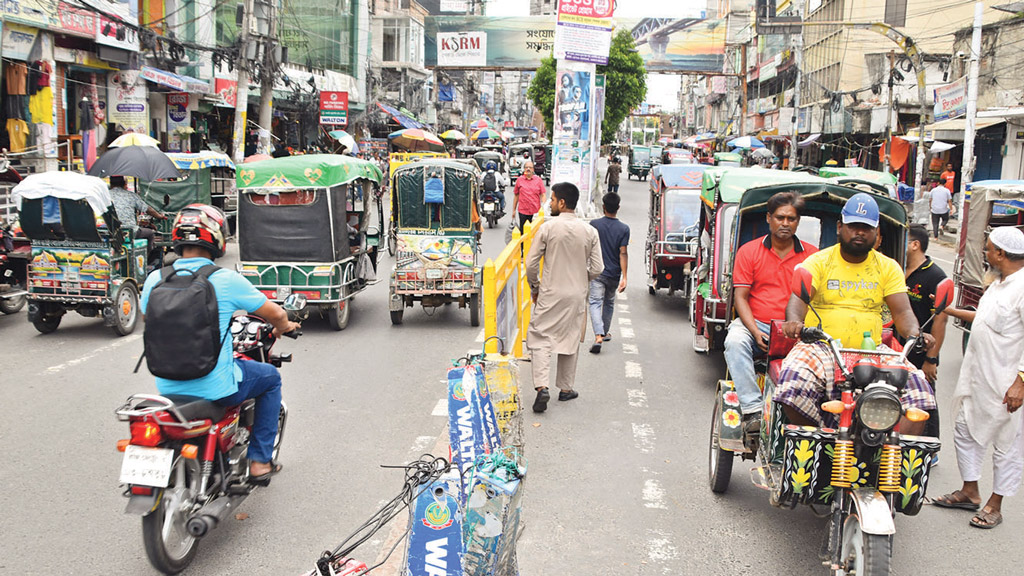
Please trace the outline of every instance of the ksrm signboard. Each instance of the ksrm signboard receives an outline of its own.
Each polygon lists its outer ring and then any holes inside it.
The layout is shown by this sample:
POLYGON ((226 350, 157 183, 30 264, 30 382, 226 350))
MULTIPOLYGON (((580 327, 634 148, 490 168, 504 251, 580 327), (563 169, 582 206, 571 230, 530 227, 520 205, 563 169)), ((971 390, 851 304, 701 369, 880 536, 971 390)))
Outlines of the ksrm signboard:
POLYGON ((466 32, 462 33, 437 33, 437 65, 442 67, 467 66, 485 66, 487 62, 487 32, 466 32))

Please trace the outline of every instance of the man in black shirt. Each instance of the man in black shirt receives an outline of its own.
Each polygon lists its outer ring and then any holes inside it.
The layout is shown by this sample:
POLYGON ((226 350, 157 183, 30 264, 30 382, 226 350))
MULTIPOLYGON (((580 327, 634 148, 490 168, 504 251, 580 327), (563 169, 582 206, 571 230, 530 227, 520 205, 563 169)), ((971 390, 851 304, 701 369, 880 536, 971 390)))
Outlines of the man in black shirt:
MULTIPOLYGON (((930 318, 934 310, 936 289, 939 283, 947 277, 943 270, 926 255, 929 242, 928 230, 923 225, 912 225, 909 229, 909 242, 907 255, 906 280, 911 307, 921 327, 930 318)), ((936 385, 939 354, 944 338, 948 316, 940 313, 923 331, 931 334, 935 338, 935 342, 926 352, 912 352, 907 359, 917 367, 921 369, 934 389, 936 385)), ((930 417, 926 424, 925 435, 939 437, 939 417, 938 410, 930 411, 930 417)))

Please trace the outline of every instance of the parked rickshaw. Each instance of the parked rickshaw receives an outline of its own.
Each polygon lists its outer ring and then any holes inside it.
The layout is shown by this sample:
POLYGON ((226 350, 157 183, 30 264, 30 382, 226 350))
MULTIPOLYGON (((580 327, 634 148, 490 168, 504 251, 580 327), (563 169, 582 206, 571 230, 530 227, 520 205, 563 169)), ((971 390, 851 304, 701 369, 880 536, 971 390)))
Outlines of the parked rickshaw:
POLYGON ((663 156, 667 148, 663 146, 658 145, 656 146, 650 146, 651 154, 652 170, 653 167, 663 163, 669 163, 663 161, 663 156))
MULTIPOLYGON (((781 404, 773 401, 782 362, 796 341, 785 337, 777 320, 771 323, 767 360, 756 364, 765 404, 759 432, 745 433, 736 391, 731 380, 718 380, 709 441, 709 486, 714 493, 727 491, 736 454, 757 463, 750 476, 755 485, 768 491, 771 505, 793 509, 799 504, 811 505, 828 518, 821 555, 832 576, 855 574, 889 575, 896 528, 894 515, 916 516, 924 503, 933 457, 942 446, 937 438, 901 434, 896 427, 903 412, 899 398, 907 380, 906 371, 896 363, 903 349, 888 330, 881 340, 893 350, 842 349, 836 340, 828 349, 842 370, 830 375, 843 398, 822 407, 827 420, 820 426, 799 426, 788 423, 781 404)), ((798 233, 800 239, 824 249, 837 241, 837 225, 842 207, 848 198, 861 189, 812 177, 808 180, 746 188, 734 204, 719 211, 722 218, 735 232, 724 240, 725 253, 734 254, 743 243, 767 233, 766 203, 773 194, 784 191, 800 193, 805 201, 798 233)), ((908 221, 904 206, 882 194, 875 194, 880 214, 881 252, 904 263, 908 221)), ((830 341, 820 328, 805 327, 800 337, 806 342, 830 341)), ((950 286, 941 286, 936 297, 938 311, 952 298, 950 286)), ((809 273, 799 282, 799 268, 796 283, 806 287, 796 292, 806 302, 810 300, 809 273)), ((730 300, 728 261, 719 278, 726 299, 730 300)), ((917 422, 928 417, 922 410, 907 415, 917 422)), ((720 178, 725 183, 731 171, 720 178)))
POLYGON ((742 166, 743 158, 741 154, 734 152, 717 152, 713 154, 714 165, 722 167, 738 167, 742 166))
POLYGON ((389 173, 393 173, 397 168, 408 163, 418 161, 424 159, 451 158, 446 152, 432 152, 424 151, 422 152, 394 152, 389 155, 389 173))
POLYGON ((441 160, 425 160, 415 164, 404 166, 392 175, 393 197, 392 212, 395 216, 397 239, 396 261, 390 280, 389 305, 392 324, 402 324, 404 310, 418 302, 427 310, 455 302, 462 308, 469 307, 471 326, 479 326, 482 271, 477 265, 477 225, 473 222, 474 204, 478 201, 479 187, 474 170, 456 162, 441 160))
POLYGON ((531 143, 524 143, 511 146, 509 150, 509 169, 510 183, 514 185, 516 181, 523 171, 523 166, 526 161, 534 162, 534 145, 531 143))
POLYGON ((544 177, 546 185, 550 186, 550 180, 552 171, 553 159, 553 145, 544 145, 545 154, 544 177))
POLYGON ((633 145, 629 150, 628 169, 627 180, 636 175, 638 180, 646 180, 652 166, 651 159, 651 151, 650 147, 633 145))
MULTIPOLYGON (((695 351, 706 352, 723 349, 726 329, 733 316, 731 296, 731 269, 735 249, 733 245, 737 205, 747 189, 776 184, 787 184, 803 182, 824 183, 824 180, 810 174, 755 168, 715 168, 704 170, 701 194, 702 206, 698 227, 701 232, 697 251, 695 273, 690 274, 690 320, 694 328, 693 347, 695 351)), ((807 226, 811 219, 801 222, 801 226, 807 226)))
POLYGON ((21 176, 8 162, 4 157, 0 156, 0 205, 3 209, 0 213, 0 314, 14 314, 21 310, 27 302, 27 272, 31 251, 30 242, 15 224, 17 217, 10 195, 12 188, 22 180, 21 176))
POLYGON ((67 311, 75 311, 86 317, 99 317, 119 335, 131 334, 137 324, 140 288, 145 279, 147 260, 147 241, 135 238, 129 230, 121 227, 113 207, 107 185, 99 178, 74 172, 46 172, 29 175, 13 189, 13 199, 18 207, 20 228, 31 241, 32 251, 28 269, 28 320, 43 334, 55 332, 67 311))
MULTIPOLYGON (((984 277, 988 267, 983 255, 988 233, 994 228, 1004 226, 1024 227, 1024 180, 986 180, 969 184, 962 215, 958 251, 953 270, 953 276, 956 287, 956 308, 975 310, 985 289, 984 277)), ((970 334, 971 326, 957 319, 954 324, 963 330, 962 346, 965 351, 970 334)))
POLYGON ((189 204, 200 203, 215 206, 224 212, 229 226, 229 231, 233 234, 237 227, 237 194, 234 163, 227 155, 210 151, 197 153, 167 153, 169 157, 180 171, 181 177, 173 180, 143 181, 138 182, 140 196, 151 206, 169 216, 166 220, 157 220, 149 223, 156 231, 155 246, 169 252, 171 248, 171 231, 174 219, 173 215, 189 204))
POLYGON ((884 187, 891 198, 897 198, 897 190, 898 180, 895 175, 886 172, 871 170, 859 167, 846 167, 826 166, 818 169, 818 175, 825 178, 831 178, 842 183, 848 183, 865 182, 884 187))
POLYGON ((506 170, 506 161, 505 157, 502 153, 488 150, 484 150, 473 155, 472 157, 480 171, 486 171, 488 162, 494 162, 497 167, 497 172, 504 174, 506 170))
POLYGON ((682 290, 686 299, 690 298, 690 285, 689 279, 696 256, 699 235, 698 222, 701 211, 701 188, 704 171, 709 167, 701 165, 656 165, 651 172, 649 215, 649 226, 645 251, 645 262, 648 273, 648 292, 653 295, 661 288, 667 288, 671 297, 677 290, 682 290))
POLYGON ((334 330, 342 330, 348 325, 352 299, 375 281, 376 262, 383 214, 376 192, 382 182, 382 173, 374 163, 348 156, 320 154, 285 157, 246 164, 237 171, 237 184, 240 194, 238 216, 239 272, 271 300, 281 303, 292 293, 301 294, 326 317, 334 330))
POLYGON ((476 153, 487 150, 480 146, 470 145, 460 145, 455 147, 455 158, 472 158, 476 153))

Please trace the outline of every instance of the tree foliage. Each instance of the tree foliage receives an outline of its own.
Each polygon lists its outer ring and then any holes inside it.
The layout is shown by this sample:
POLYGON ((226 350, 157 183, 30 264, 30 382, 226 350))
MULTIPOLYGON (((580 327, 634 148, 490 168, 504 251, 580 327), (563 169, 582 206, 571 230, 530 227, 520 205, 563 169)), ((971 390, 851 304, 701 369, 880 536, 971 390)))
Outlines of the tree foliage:
MULTIPOLYGON (((645 100, 647 92, 646 71, 643 60, 635 50, 635 44, 629 31, 621 28, 612 40, 608 66, 597 66, 597 73, 606 75, 605 104, 604 119, 602 125, 602 144, 613 142, 619 127, 625 118, 645 100)), ((553 116, 556 92, 556 61, 551 55, 543 59, 528 89, 527 96, 542 115, 549 135, 553 132, 554 120, 553 116)))

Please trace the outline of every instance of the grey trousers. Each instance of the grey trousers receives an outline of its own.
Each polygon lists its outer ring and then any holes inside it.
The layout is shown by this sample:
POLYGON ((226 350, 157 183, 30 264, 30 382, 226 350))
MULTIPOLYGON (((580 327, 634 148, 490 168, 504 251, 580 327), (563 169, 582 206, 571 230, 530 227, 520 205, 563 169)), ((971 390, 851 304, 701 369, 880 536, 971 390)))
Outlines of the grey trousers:
MULTIPOLYGON (((550 368, 553 355, 549 347, 537 349, 531 349, 531 366, 534 388, 549 387, 550 379, 550 368)), ((576 353, 569 355, 557 353, 556 385, 559 390, 566 391, 573 390, 576 372, 578 353, 578 349, 576 353)))

